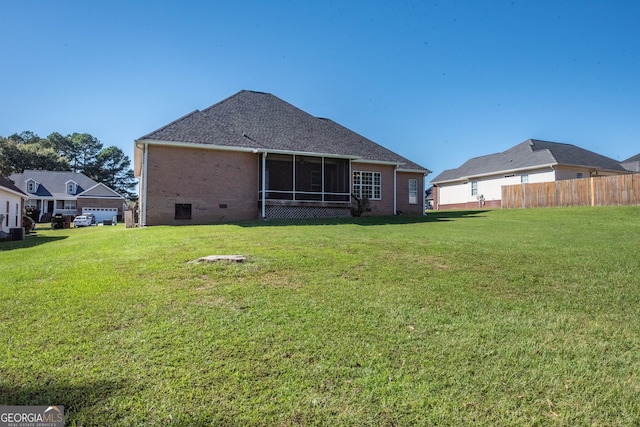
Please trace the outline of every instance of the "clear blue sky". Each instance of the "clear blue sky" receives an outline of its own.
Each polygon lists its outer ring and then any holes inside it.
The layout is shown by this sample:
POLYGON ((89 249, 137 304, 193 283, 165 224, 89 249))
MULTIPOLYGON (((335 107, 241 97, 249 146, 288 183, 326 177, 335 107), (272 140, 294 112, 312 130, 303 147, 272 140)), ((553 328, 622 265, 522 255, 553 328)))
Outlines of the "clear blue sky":
POLYGON ((444 169, 456 168, 468 158, 502 151, 530 138, 574 144, 621 161, 640 152, 640 1, 539 0, 485 1, 260 1, 0 1, 0 52, 3 60, 0 81, 0 136, 30 130, 43 137, 53 133, 90 132, 106 146, 116 145, 132 158, 134 140, 196 109, 203 109, 243 89, 269 92, 312 114, 329 118, 433 170, 427 182, 444 169))

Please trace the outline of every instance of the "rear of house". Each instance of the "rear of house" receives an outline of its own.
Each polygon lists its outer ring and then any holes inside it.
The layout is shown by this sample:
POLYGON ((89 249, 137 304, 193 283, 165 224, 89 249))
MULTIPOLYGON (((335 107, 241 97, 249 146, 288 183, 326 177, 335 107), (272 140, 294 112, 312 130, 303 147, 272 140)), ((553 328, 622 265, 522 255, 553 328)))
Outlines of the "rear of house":
POLYGON ((428 170, 330 120, 314 117, 270 94, 247 91, 243 91, 202 111, 195 111, 135 141, 134 172, 140 179, 140 224, 145 225, 174 224, 210 224, 269 218, 321 218, 350 216, 355 199, 367 199, 369 203, 365 215, 391 215, 395 214, 420 215, 424 213, 424 179, 428 170))

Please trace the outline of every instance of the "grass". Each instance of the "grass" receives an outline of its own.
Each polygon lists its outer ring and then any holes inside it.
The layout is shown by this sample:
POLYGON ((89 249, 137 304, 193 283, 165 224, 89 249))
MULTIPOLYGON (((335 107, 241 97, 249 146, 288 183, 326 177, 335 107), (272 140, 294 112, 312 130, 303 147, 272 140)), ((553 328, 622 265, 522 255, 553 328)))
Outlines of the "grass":
POLYGON ((609 207, 461 212, 430 212, 426 218, 403 217, 316 222, 263 222, 232 225, 127 229, 122 226, 40 231, 21 242, 0 242, 0 405, 65 405, 68 426, 340 425, 410 426, 415 425, 572 425, 617 426, 640 424, 640 287, 640 207, 609 207), (243 254, 249 258, 244 264, 192 264, 187 261, 211 254, 243 254))

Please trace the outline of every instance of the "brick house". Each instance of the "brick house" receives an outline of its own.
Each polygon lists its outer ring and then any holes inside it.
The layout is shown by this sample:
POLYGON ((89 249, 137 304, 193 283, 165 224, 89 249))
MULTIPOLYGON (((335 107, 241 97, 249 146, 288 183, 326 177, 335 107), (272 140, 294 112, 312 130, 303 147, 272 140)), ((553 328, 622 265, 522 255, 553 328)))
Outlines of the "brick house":
POLYGON ((53 215, 60 214, 73 217, 77 215, 90 213, 94 215, 97 221, 101 222, 105 219, 111 220, 115 215, 121 221, 123 214, 123 205, 126 199, 107 186, 92 179, 81 173, 66 171, 26 170, 22 173, 14 173, 9 177, 28 197, 24 207, 35 207, 39 212, 39 221, 48 222, 53 215))
POLYGON ((328 119, 315 117, 270 94, 250 91, 241 91, 201 111, 197 110, 135 141, 134 172, 140 178, 139 219, 141 225, 209 224, 268 218, 341 217, 350 215, 354 197, 369 199, 371 208, 364 215, 391 215, 395 214, 420 215, 424 214, 424 177, 431 171, 328 119))

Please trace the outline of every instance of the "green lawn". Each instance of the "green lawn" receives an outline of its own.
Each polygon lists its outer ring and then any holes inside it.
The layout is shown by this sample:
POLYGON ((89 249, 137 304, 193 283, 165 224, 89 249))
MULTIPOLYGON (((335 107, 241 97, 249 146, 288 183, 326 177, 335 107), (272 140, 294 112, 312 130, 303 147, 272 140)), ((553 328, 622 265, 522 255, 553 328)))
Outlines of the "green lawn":
POLYGON ((640 207, 609 207, 468 212, 431 212, 424 218, 405 217, 317 222, 260 222, 235 225, 126 229, 122 226, 40 231, 23 242, 0 242, 0 405, 64 405, 69 426, 346 425, 501 425, 627 426, 640 424, 640 207), (241 254, 249 257, 245 263, 191 264, 187 261, 211 254, 241 254))

